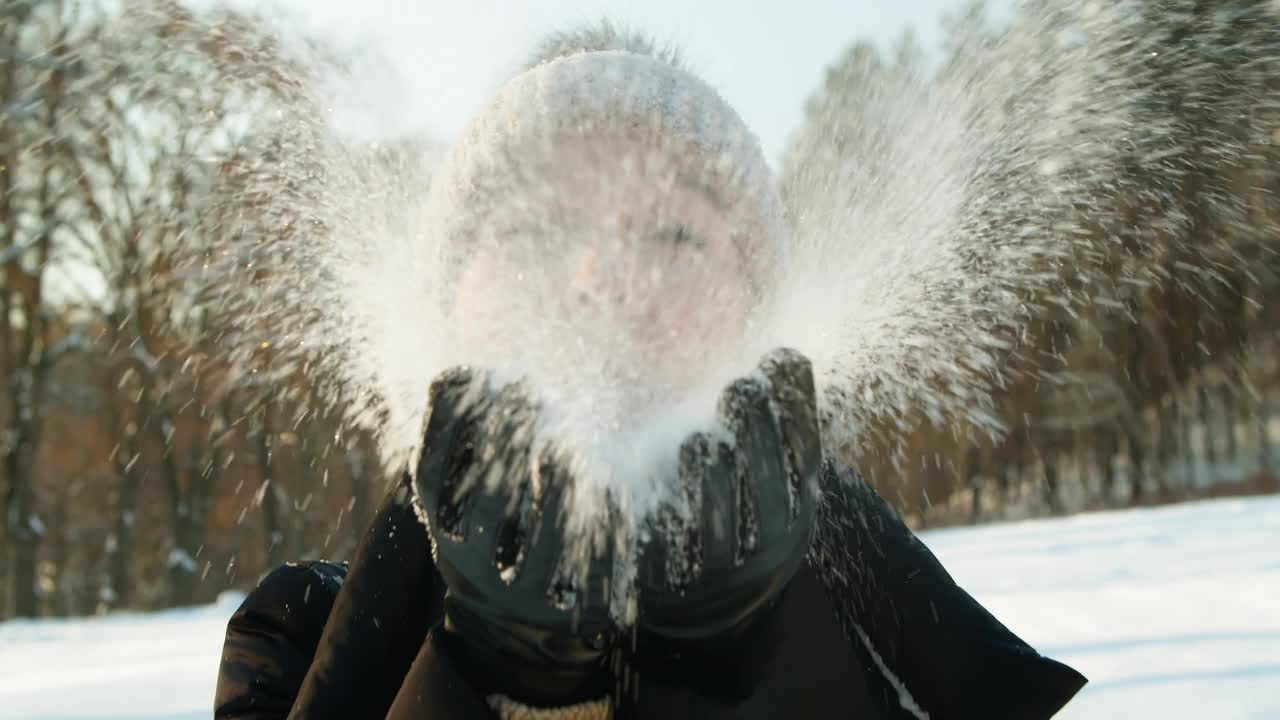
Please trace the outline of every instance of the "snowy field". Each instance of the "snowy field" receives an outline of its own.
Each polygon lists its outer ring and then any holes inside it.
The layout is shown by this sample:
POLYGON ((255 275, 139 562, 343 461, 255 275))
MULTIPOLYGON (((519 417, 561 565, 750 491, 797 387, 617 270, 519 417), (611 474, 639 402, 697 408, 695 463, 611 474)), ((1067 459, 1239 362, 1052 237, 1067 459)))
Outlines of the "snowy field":
MULTIPOLYGON (((1280 717, 1280 497, 1212 501, 1152 510, 1138 510, 930 533, 925 537, 960 582, 1011 627, 1045 653, 1068 662, 1091 678, 1090 685, 1060 717, 1079 720, 1115 718, 1174 718, 1228 720, 1280 717)), ((0 623, 0 715, 9 720, 208 719, 223 626, 239 598, 229 597, 211 607, 146 615, 125 615, 89 620, 0 623)))

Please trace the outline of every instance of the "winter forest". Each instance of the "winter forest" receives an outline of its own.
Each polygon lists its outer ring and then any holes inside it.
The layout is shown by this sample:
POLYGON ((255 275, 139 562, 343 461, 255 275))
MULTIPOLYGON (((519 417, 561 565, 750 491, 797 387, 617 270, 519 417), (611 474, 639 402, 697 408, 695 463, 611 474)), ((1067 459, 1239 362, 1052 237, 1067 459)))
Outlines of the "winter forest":
MULTIPOLYGON (((308 176, 269 179, 274 166, 314 139, 282 131, 261 118, 319 112, 296 84, 295 60, 253 17, 225 9, 196 14, 172 0, 142 0, 119 12, 69 0, 0 0, 0 496, 2 503, 0 618, 64 616, 209 603, 226 589, 249 588, 269 568, 295 558, 348 558, 393 473, 369 432, 344 424, 340 383, 277 347, 288 340, 277 325, 246 322, 287 304, 269 278, 281 237, 326 231, 314 218, 282 212, 279 194, 306 197, 308 176)), ((1280 256, 1280 5, 1262 0, 1138 0, 1147 16, 1163 18, 1144 31, 1144 42, 1178 52, 1146 55, 1143 117, 1163 123, 1164 148, 1134 144, 1134 158, 1122 159, 1123 189, 1038 220, 1101 239, 1088 257, 1058 257, 1042 268, 1043 290, 1028 290, 1031 318, 1011 342, 990 411, 1003 430, 992 434, 963 416, 888 419, 849 451, 855 464, 915 527, 936 527, 1280 491, 1280 256)), ((858 126, 872 96, 924 78, 941 84, 972 49, 993 41, 1001 26, 976 2, 946 20, 944 54, 935 58, 907 34, 888 52, 850 32, 848 51, 826 73, 780 165, 784 196, 806 165, 814 137, 858 126)), ((365 145, 371 158, 407 163, 436 151, 430 142, 365 145)), ((850 130, 850 144, 869 139, 850 130)))

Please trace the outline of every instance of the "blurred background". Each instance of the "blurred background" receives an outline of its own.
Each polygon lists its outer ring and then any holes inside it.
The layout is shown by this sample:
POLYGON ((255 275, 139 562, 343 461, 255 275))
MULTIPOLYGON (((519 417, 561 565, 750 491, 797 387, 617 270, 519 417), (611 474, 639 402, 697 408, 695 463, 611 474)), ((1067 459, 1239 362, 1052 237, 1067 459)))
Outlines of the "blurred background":
MULTIPOLYGON (((271 63, 276 31, 245 11, 263 4, 219 5, 215 24, 191 22, 191 6, 163 0, 138 0, 171 21, 157 32, 138 33, 128 14, 64 0, 0 0, 0 582, 0 618, 72 616, 209 603, 227 589, 248 589, 267 569, 292 558, 349 558, 394 468, 384 468, 371 437, 343 430, 302 368, 270 369, 272 337, 244 338, 214 297, 201 296, 199 272, 225 252, 218 216, 258 229, 263 244, 292 227, 237 188, 237 152, 210 153, 247 112, 234 79, 271 63), (227 345, 254 344, 253 363, 234 358, 227 345)), ((1166 110, 1188 140, 1176 194, 1117 196, 1108 213, 1126 218, 1119 233, 1109 300, 1044 316, 1027 329, 1017 375, 997 396, 1006 436, 994 440, 958 422, 916 425, 902 454, 862 452, 857 464, 915 527, 933 528, 1279 491, 1280 309, 1272 302, 1280 291, 1280 77, 1247 72, 1251 60, 1196 40, 1195 25, 1225 7, 1267 4, 1225 1, 1194 6, 1170 41, 1197 54, 1207 81, 1165 88, 1166 110), (1128 283, 1135 261, 1155 269, 1160 283, 1128 283), (1144 255, 1125 254, 1124 232, 1143 235, 1144 255), (1225 142, 1240 152, 1214 153, 1225 142)), ((692 61, 761 134, 767 153, 786 179, 789 149, 817 112, 894 72, 944 70, 961 43, 1019 20, 1007 4, 937 2, 816 2, 746 13, 739 3, 617 3, 588 10, 570 3, 471 3, 400 16, 404 3, 277 3, 278 19, 338 43, 364 42, 383 49, 405 90, 370 97, 395 110, 387 122, 445 141, 525 54, 542 31, 605 14, 690 44, 692 61)), ((1270 33, 1270 28, 1241 23, 1236 33, 1270 33)), ((1258 52, 1277 52, 1259 37, 1258 52)))

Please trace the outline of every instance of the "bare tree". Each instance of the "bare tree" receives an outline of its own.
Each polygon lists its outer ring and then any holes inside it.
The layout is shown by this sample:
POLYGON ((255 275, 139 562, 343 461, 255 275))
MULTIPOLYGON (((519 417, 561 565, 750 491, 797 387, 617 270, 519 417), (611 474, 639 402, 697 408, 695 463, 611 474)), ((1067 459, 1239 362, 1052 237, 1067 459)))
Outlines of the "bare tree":
POLYGON ((228 193, 224 168, 253 130, 256 116, 267 107, 278 70, 269 39, 246 18, 229 12, 199 17, 174 2, 154 0, 99 19, 90 29, 81 57, 91 71, 80 112, 97 122, 80 145, 80 196, 96 232, 82 247, 84 257, 100 274, 104 291, 97 300, 106 329, 98 350, 115 410, 117 493, 112 568, 114 603, 127 606, 132 529, 141 474, 154 473, 165 491, 172 530, 166 555, 172 604, 190 602, 219 461, 219 448, 233 424, 223 413, 238 383, 258 384, 240 373, 216 340, 221 321, 210 261, 229 241, 233 228, 220 222, 247 206, 239 193, 228 193))
POLYGON ((0 435, 0 461, 5 479, 4 514, 10 572, 8 588, 13 616, 32 616, 37 612, 36 567, 38 548, 46 529, 36 510, 34 457, 42 438, 51 375, 59 359, 80 346, 81 335, 72 324, 55 322, 60 288, 57 280, 61 247, 73 236, 79 213, 74 203, 74 170, 67 165, 63 135, 73 118, 71 97, 81 74, 74 30, 77 20, 74 4, 62 1, 28 2, 9 0, 0 4, 0 150, 0 388, 4 431, 0 435))

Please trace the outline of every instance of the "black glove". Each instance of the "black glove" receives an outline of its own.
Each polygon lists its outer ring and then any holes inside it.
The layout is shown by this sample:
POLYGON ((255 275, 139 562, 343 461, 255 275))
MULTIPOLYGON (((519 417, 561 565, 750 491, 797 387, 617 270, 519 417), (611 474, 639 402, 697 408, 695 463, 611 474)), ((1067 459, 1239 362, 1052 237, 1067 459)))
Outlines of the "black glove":
POLYGON ((811 540, 819 495, 818 478, 822 455, 812 368, 807 359, 792 350, 777 350, 764 357, 757 375, 737 380, 722 393, 717 415, 723 433, 694 433, 680 447, 677 502, 658 513, 650 542, 643 547, 639 583, 639 652, 644 664, 661 672, 708 678, 729 694, 749 692, 769 656, 777 628, 770 611, 803 562, 811 540))
POLYGON ((494 390, 486 377, 465 367, 444 372, 431 386, 429 416, 414 482, 415 493, 434 540, 437 566, 449 589, 446 598, 446 643, 471 681, 487 694, 498 693, 529 705, 557 705, 598 698, 609 688, 604 659, 612 634, 607 577, 613 562, 608 558, 595 558, 586 576, 602 582, 574 583, 561 564, 564 549, 562 499, 570 480, 557 469, 551 451, 533 448, 532 429, 537 410, 522 386, 513 384, 494 390))

